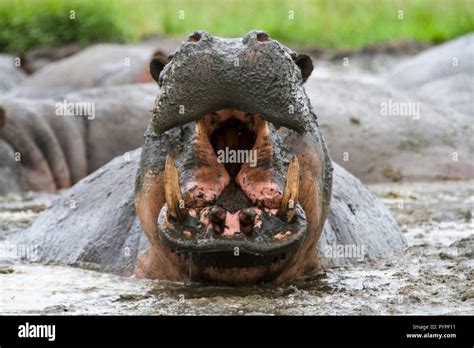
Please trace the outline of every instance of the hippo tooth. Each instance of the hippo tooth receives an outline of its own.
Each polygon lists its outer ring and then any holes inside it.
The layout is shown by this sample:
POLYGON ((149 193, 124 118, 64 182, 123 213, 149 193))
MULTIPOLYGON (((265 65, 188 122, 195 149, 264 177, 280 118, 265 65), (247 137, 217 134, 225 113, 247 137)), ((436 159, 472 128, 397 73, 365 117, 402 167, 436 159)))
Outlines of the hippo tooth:
POLYGON ((298 199, 299 189, 299 162, 297 156, 293 156, 288 167, 286 178, 285 186, 280 206, 277 213, 279 217, 287 222, 291 222, 295 214, 295 207, 298 199))
POLYGON ((183 221, 186 215, 185 204, 180 190, 178 173, 173 159, 169 154, 166 159, 164 177, 164 182, 165 196, 166 202, 168 206, 168 213, 174 218, 179 221, 183 221))

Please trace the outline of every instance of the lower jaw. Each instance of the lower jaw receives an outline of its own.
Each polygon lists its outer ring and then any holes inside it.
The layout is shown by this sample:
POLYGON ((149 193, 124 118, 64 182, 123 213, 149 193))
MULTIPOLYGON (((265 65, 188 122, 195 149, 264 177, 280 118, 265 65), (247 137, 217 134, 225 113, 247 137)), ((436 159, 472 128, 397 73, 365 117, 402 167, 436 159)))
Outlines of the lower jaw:
POLYGON ((289 260, 286 260, 265 266, 238 268, 222 268, 210 266, 199 268, 200 271, 195 275, 189 274, 189 281, 194 281, 219 285, 223 284, 232 285, 253 285, 263 283, 268 283, 273 281, 280 276, 289 260))
MULTIPOLYGON (((193 260, 191 255, 185 258, 184 255, 179 255, 160 243, 160 245, 153 246, 149 256, 152 260, 148 263, 153 269, 145 270, 144 277, 148 278, 163 279, 175 281, 188 281, 206 283, 220 285, 250 285, 273 282, 283 274, 289 267, 292 263, 296 250, 286 254, 284 258, 277 261, 268 262, 264 264, 250 265, 243 267, 237 264, 233 265, 225 260, 220 260, 225 263, 219 264, 219 258, 212 258, 212 260, 206 260, 202 258, 199 260, 193 260), (166 268, 166 275, 160 271, 166 268)), ((240 256, 231 256, 237 258, 240 256)))
POLYGON ((308 249, 317 250, 314 248, 310 248, 304 243, 284 260, 264 266, 240 268, 222 268, 211 266, 204 267, 201 265, 190 262, 172 252, 159 242, 156 244, 152 244, 151 248, 145 253, 140 256, 135 267, 134 274, 137 278, 146 279, 154 279, 183 282, 194 282, 211 284, 216 285, 227 285, 234 286, 253 285, 265 283, 270 283, 278 286, 301 276, 310 269, 317 267, 316 263, 311 261, 315 256, 313 252, 308 253, 308 249), (299 261, 306 260, 303 264, 299 261))
MULTIPOLYGON (((266 266, 245 268, 224 268, 226 269, 211 267, 205 268, 199 281, 216 284, 239 285, 252 285, 271 282, 280 276, 285 264, 289 261, 286 261, 266 266)), ((189 280, 195 280, 194 278, 189 280)))

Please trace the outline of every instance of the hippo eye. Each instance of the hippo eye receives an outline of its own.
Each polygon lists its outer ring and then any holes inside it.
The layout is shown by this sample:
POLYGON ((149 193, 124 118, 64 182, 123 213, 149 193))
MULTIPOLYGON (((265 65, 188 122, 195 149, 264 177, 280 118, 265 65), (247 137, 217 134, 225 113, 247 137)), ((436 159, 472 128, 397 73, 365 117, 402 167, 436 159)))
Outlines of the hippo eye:
POLYGON ((269 41, 269 35, 266 33, 258 33, 257 36, 257 40, 260 42, 265 42, 269 41))

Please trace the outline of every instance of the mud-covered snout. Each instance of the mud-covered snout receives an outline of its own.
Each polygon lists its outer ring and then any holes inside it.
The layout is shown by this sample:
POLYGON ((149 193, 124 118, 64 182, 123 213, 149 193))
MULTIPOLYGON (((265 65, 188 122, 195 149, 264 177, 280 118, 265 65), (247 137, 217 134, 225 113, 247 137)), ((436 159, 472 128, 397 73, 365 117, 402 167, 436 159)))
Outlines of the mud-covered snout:
MULTIPOLYGON (((306 56, 299 56, 294 52, 269 37, 268 33, 261 31, 251 31, 244 38, 226 39, 213 36, 204 31, 197 31, 173 53, 171 60, 163 69, 159 75, 159 82, 162 92, 153 109, 153 127, 156 133, 160 133, 172 128, 198 119, 210 111, 234 108, 261 115, 274 124, 284 126, 303 133, 312 120, 309 101, 303 89, 303 83, 312 70, 311 60, 306 56)), ((151 64, 152 76, 157 76, 157 69, 151 64)))

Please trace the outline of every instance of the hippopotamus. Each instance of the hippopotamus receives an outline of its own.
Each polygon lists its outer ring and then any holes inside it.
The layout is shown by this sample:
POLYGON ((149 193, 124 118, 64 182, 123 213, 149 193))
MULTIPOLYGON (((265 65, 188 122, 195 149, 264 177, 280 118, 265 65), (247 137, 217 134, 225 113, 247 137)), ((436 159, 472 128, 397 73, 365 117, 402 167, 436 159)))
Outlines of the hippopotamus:
POLYGON ((128 86, 116 86, 88 89, 64 95, 60 98, 30 99, 11 97, 1 98, 0 104, 0 194, 29 190, 40 191, 52 191, 69 187, 106 163, 111 159, 143 144, 143 135, 148 120, 149 106, 158 90, 155 83, 136 85, 132 89, 128 86), (81 110, 72 114, 65 113, 70 106, 81 106, 81 110))
POLYGON ((472 116, 473 111, 472 100, 474 89, 471 78, 474 74, 474 34, 470 33, 428 50, 395 66, 385 77, 386 82, 391 85, 417 95, 434 103, 449 106, 460 113, 472 116))
POLYGON ((83 89, 96 87, 140 83, 153 82, 148 70, 150 60, 154 57, 167 57, 163 51, 155 49, 152 45, 143 44, 139 45, 99 44, 87 48, 71 56, 46 65, 27 78, 10 91, 9 95, 26 98, 47 98, 60 96, 83 89))
POLYGON ((322 231, 329 208, 332 184, 332 165, 326 145, 317 124, 317 120, 303 86, 313 67, 311 59, 305 55, 298 55, 276 41, 270 39, 266 32, 252 31, 242 39, 222 39, 197 30, 173 55, 172 61, 163 68, 160 62, 152 61, 150 71, 160 85, 162 91, 153 108, 151 125, 146 133, 136 187, 136 209, 143 228, 153 246, 145 259, 138 265, 137 272, 147 278, 182 278, 191 269, 196 278, 222 282, 251 283, 267 279, 286 280, 300 275, 315 264, 315 246, 322 231), (255 152, 256 163, 219 161, 218 152, 231 150, 237 153, 255 152))
POLYGON ((63 193, 60 200, 40 216, 22 237, 39 247, 40 261, 62 263, 145 278, 225 284, 285 283, 319 268, 339 264, 333 255, 320 251, 324 245, 363 245, 365 258, 403 251, 406 243, 397 225, 387 210, 358 180, 332 162, 317 119, 303 85, 313 69, 312 61, 274 40, 264 31, 251 31, 242 38, 220 38, 203 31, 196 31, 172 55, 169 64, 155 58, 150 64, 150 72, 161 88, 154 104, 142 149, 117 158, 63 193), (232 154, 248 155, 247 160, 232 160, 232 154), (133 186, 134 171, 137 175, 133 186))
POLYGON ((22 82, 27 77, 24 71, 15 65, 15 57, 5 54, 0 54, 0 91, 2 94, 7 92, 22 82))
POLYGON ((473 131, 472 114, 461 113, 444 104, 437 104, 417 96, 414 91, 411 95, 405 92, 378 82, 374 83, 346 77, 333 77, 329 78, 310 78, 305 85, 309 98, 316 106, 321 128, 324 133, 333 160, 366 183, 397 181, 464 180, 474 178, 474 163, 472 159, 474 144, 471 140, 473 131))

